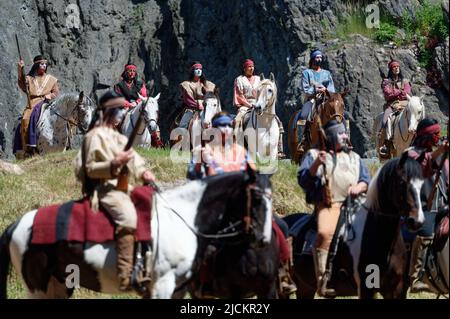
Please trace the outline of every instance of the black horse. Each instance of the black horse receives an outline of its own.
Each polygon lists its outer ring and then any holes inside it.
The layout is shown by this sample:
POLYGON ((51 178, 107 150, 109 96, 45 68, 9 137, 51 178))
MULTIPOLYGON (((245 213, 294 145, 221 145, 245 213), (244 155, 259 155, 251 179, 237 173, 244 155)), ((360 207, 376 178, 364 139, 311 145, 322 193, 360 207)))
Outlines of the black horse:
MULTIPOLYGON (((425 220, 419 195, 423 180, 421 166, 405 154, 400 158, 393 159, 388 162, 379 170, 370 183, 366 201, 356 210, 354 206, 345 212, 346 204, 341 211, 340 223, 336 231, 337 247, 337 252, 333 262, 332 273, 329 286, 334 288, 339 296, 359 295, 360 298, 373 298, 377 291, 385 298, 405 298, 408 287, 407 256, 406 248, 400 231, 400 220, 403 215, 408 229, 417 230, 425 220)), ((316 290, 316 281, 312 256, 310 252, 315 239, 314 227, 315 221, 313 216, 299 215, 286 220, 291 227, 295 227, 296 217, 305 225, 297 232, 294 242, 294 264, 295 274, 294 279, 298 285, 297 298, 313 298, 316 290)))
MULTIPOLYGON (((198 272, 190 286, 192 296, 201 297, 202 283, 201 276, 207 275, 211 281, 211 296, 225 298, 243 298, 255 295, 260 298, 277 298, 277 280, 279 261, 279 249, 275 235, 272 229, 271 190, 271 184, 268 176, 258 174, 249 169, 247 171, 248 179, 237 179, 236 184, 224 185, 217 185, 217 191, 227 189, 230 197, 234 201, 226 201, 226 206, 217 204, 214 200, 214 196, 205 196, 200 203, 196 223, 200 233, 206 231, 218 234, 217 238, 211 238, 199 236, 198 254, 196 260, 198 272), (233 212, 226 215, 225 212, 233 212), (244 186, 246 191, 242 192, 244 186), (247 185, 239 185, 243 183, 247 185)), ((230 173, 238 176, 243 173, 230 173)))

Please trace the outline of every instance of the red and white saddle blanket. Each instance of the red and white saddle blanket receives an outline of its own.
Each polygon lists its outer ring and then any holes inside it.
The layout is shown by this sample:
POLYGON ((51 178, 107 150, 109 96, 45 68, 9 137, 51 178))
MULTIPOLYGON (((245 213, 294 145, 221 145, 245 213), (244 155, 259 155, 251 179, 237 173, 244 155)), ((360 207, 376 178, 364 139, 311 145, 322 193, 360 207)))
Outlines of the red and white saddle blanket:
MULTIPOLYGON (((73 201, 67 202, 61 205, 55 205, 39 208, 33 223, 31 244, 52 244, 58 241, 71 241, 84 242, 88 241, 100 243, 107 241, 114 240, 115 225, 112 220, 109 214, 102 209, 99 211, 92 211, 88 197, 77 201, 73 201)), ((130 196, 136 208, 137 214, 137 220, 136 241, 149 241, 151 238, 150 228, 151 214, 151 203, 154 190, 150 187, 146 186, 139 186, 134 189, 130 196)))

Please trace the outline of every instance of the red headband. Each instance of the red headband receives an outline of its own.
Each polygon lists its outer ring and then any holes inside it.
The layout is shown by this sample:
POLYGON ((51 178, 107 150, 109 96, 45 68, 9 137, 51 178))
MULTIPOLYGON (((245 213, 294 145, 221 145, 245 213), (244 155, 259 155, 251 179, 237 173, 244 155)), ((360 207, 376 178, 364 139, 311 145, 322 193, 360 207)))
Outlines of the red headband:
POLYGON ((202 69, 202 65, 199 63, 195 63, 197 64, 193 64, 191 67, 192 70, 197 69, 202 69))
POLYGON ((130 64, 128 65, 126 65, 125 68, 126 71, 131 70, 136 71, 137 69, 138 68, 134 65, 130 64))
POLYGON ((439 133, 441 129, 440 124, 437 123, 432 125, 424 128, 417 132, 417 136, 428 135, 439 133))
POLYGON ((395 66, 399 66, 400 68, 400 63, 397 61, 391 61, 388 65, 389 69, 391 69, 395 66))
POLYGON ((254 62, 252 60, 248 59, 243 63, 243 68, 246 68, 250 66, 254 66, 254 62))

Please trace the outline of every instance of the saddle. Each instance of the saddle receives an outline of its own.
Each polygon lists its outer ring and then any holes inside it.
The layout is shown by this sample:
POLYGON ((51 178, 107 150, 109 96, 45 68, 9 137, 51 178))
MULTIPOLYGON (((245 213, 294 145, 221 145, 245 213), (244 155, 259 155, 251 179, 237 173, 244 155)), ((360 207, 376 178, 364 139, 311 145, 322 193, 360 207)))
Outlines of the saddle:
MULTIPOLYGON (((358 211, 364 200, 364 198, 359 197, 353 200, 349 197, 344 203, 341 208, 340 214, 334 235, 330 246, 327 264, 331 277, 328 283, 328 287, 336 288, 339 295, 345 295, 349 296, 356 295, 357 291, 357 286, 353 276, 353 271, 351 263, 346 256, 347 252, 344 253, 344 240, 341 229, 345 229, 345 241, 352 241, 355 235, 351 221, 351 217, 358 211)), ((290 235, 294 236, 294 258, 312 258, 314 246, 317 234, 317 225, 315 215, 302 213, 302 215, 290 228, 290 235)))
MULTIPOLYGON (((31 244, 53 244, 59 241, 72 241, 84 243, 88 241, 97 243, 101 243, 114 240, 115 228, 116 227, 110 216, 105 210, 92 211, 89 198, 83 198, 77 201, 71 201, 58 205, 53 205, 39 208, 35 216, 32 227, 31 244)), ((136 242, 149 242, 151 239, 150 224, 151 216, 151 201, 153 193, 153 188, 146 186, 135 187, 130 196, 136 208, 137 214, 136 242)))

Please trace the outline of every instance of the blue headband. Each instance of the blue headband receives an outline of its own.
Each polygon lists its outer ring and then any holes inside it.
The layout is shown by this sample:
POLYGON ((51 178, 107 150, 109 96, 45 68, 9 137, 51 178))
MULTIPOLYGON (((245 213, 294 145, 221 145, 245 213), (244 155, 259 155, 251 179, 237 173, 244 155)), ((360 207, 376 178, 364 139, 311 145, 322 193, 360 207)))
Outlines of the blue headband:
POLYGON ((232 120, 230 116, 226 115, 223 115, 213 120, 215 121, 212 122, 212 126, 215 127, 221 126, 230 125, 232 124, 232 120))
POLYGON ((310 58, 313 59, 317 56, 320 55, 322 56, 322 52, 320 50, 316 50, 312 52, 311 51, 310 58))

